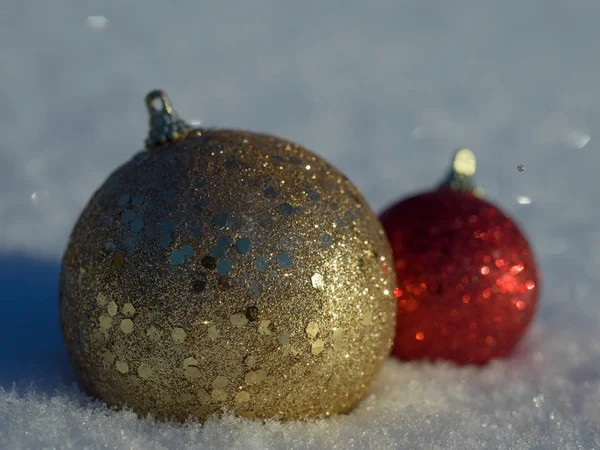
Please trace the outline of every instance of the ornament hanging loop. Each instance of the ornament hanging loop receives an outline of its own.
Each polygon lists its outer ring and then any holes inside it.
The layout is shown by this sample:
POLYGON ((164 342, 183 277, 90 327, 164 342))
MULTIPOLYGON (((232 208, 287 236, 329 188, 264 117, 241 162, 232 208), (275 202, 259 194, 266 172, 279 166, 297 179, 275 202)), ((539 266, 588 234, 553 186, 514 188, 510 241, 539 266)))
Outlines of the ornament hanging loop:
POLYGON ((145 142, 146 148, 150 149, 161 145, 170 142, 186 137, 193 129, 189 124, 179 117, 173 108, 170 99, 164 91, 160 90, 153 90, 146 95, 145 101, 149 116, 149 134, 145 142))
POLYGON ((170 100, 165 92, 161 90, 153 90, 147 94, 146 99, 146 105, 148 110, 151 115, 155 113, 169 114, 173 114, 173 109, 170 100))
POLYGON ((470 192, 477 196, 483 195, 483 191, 476 186, 475 176, 476 168, 476 160, 475 155, 471 149, 467 148, 459 148, 454 154, 451 167, 445 180, 439 186, 440 189, 450 189, 456 191, 461 191, 470 192))

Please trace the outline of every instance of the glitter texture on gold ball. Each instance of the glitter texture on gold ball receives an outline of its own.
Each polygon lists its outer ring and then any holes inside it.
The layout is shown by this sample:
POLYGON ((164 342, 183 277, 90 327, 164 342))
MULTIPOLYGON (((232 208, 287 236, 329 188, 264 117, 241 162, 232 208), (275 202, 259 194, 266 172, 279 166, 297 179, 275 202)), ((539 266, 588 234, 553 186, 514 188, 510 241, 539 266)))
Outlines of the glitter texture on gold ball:
POLYGON ((64 257, 60 283, 60 314, 65 344, 83 389, 110 405, 130 407, 139 414, 164 419, 204 418, 228 410, 245 417, 295 419, 347 412, 363 397, 392 345, 395 328, 394 274, 390 247, 379 221, 355 186, 330 164, 302 147, 282 138, 244 131, 218 129, 193 129, 177 116, 164 92, 152 91, 146 99, 152 128, 144 150, 114 172, 92 197, 75 226, 64 257))

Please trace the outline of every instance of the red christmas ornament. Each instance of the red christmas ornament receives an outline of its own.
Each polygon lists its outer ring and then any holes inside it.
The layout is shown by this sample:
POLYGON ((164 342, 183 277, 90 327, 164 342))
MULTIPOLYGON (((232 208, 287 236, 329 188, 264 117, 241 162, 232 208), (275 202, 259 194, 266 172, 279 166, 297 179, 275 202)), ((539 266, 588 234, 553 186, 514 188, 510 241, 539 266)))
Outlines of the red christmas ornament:
POLYGON ((455 155, 453 167, 446 181, 436 190, 405 199, 386 210, 380 218, 393 248, 398 286, 394 293, 397 301, 397 329, 393 353, 401 359, 445 359, 461 364, 482 364, 493 358, 507 356, 520 341, 534 315, 539 294, 538 273, 530 247, 515 223, 495 206, 477 196, 477 191, 474 187, 475 157, 469 149, 461 149, 455 155))

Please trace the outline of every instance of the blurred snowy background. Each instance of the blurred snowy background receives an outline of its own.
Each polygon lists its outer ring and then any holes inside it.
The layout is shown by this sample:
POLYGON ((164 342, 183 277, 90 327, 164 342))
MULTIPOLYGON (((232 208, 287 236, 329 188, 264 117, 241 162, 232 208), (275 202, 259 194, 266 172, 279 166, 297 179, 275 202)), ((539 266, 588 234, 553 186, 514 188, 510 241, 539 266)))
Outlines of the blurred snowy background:
POLYGON ((0 2, 0 449, 75 448, 206 448, 543 449, 600 449, 600 232, 600 156, 597 137, 600 132, 600 3, 595 0, 511 0, 231 1, 227 2, 14 0, 0 2), (128 413, 109 411, 79 393, 62 347, 57 316, 57 280, 61 254, 74 221, 90 196, 110 172, 142 147, 147 125, 143 96, 152 88, 165 88, 181 116, 208 125, 248 128, 285 136, 322 154, 356 182, 376 210, 403 196, 438 183, 456 146, 470 146, 478 155, 478 178, 488 197, 521 223, 536 252, 543 274, 541 309, 525 341, 514 356, 481 369, 432 364, 388 362, 368 397, 351 415, 304 423, 258 423, 232 418, 182 426, 139 421, 128 413))

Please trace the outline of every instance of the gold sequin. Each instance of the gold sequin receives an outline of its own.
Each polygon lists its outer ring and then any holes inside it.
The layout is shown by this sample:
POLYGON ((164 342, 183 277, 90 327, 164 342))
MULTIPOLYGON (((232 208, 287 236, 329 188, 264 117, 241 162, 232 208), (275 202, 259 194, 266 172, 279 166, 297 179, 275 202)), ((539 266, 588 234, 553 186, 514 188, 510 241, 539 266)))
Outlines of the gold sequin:
POLYGON ((238 392, 235 397, 235 402, 239 404, 249 402, 251 397, 249 392, 244 391, 240 391, 242 392, 238 392))
POLYGON ((216 326, 212 325, 214 326, 209 327, 207 331, 208 338, 211 339, 217 339, 219 336, 219 332, 216 326))
POLYGON ((212 392, 212 399, 219 402, 223 402, 223 401, 227 400, 227 394, 224 390, 220 389, 214 389, 212 392))
POLYGON ((234 326, 241 327, 245 326, 248 322, 248 319, 242 314, 235 314, 231 316, 230 317, 230 321, 234 326))
POLYGON ((312 344, 312 350, 311 350, 314 355, 317 355, 321 353, 324 349, 325 344, 323 340, 319 339, 316 339, 312 344))
POLYGON ((325 288, 325 285, 324 280, 322 275, 318 273, 315 273, 311 278, 312 285, 315 289, 319 289, 321 290, 325 288))
POLYGON ((96 344, 101 345, 106 341, 105 331, 101 328, 96 330, 92 333, 92 339, 96 344))
POLYGON ((337 352, 339 352, 343 351, 344 345, 343 329, 337 329, 333 331, 332 342, 333 349, 337 352))
POLYGON ((117 314, 118 310, 118 306, 114 301, 110 301, 107 305, 107 308, 106 308, 109 315, 114 317, 117 314))
POLYGON ((119 360, 117 360, 115 364, 116 369, 121 373, 125 374, 128 373, 129 369, 129 367, 127 363, 123 361, 119 360))
POLYGON ((197 379, 201 377, 201 373, 198 367, 192 366, 187 366, 184 370, 184 375, 186 379, 191 380, 197 379))
POLYGON ((278 342, 282 345, 289 345, 290 341, 290 334, 288 331, 284 330, 285 331, 281 331, 278 337, 278 342))
POLYGON ((98 293, 97 297, 97 301, 100 306, 102 306, 106 305, 107 300, 106 296, 102 293, 98 293))
POLYGON ((230 382, 226 377, 222 376, 218 376, 213 380, 212 385, 213 389, 222 389, 226 387, 230 384, 230 382))
POLYGON ((315 338, 317 335, 319 331, 319 326, 314 322, 310 322, 306 328, 305 330, 308 336, 312 338, 315 338))
POLYGON ((131 319, 125 319, 121 321, 120 327, 123 332, 127 334, 131 333, 133 330, 134 325, 131 319))
POLYGON ((135 314, 135 310, 134 306, 130 303, 125 303, 122 308, 122 313, 126 316, 130 317, 134 315, 135 314))
POLYGON ((183 343, 186 337, 186 332, 181 328, 177 327, 172 330, 171 335, 172 339, 176 342, 181 343, 183 343))
POLYGON ((185 358, 183 362, 183 367, 185 368, 189 366, 196 366, 198 365, 198 361, 193 357, 187 357, 189 358, 185 358))
POLYGON ((110 329, 112 325, 113 321, 110 317, 103 315, 101 315, 98 320, 99 320, 99 325, 101 329, 106 330, 110 329))
POLYGON ((245 382, 250 385, 257 384, 265 380, 267 376, 267 372, 262 369, 246 373, 245 378, 245 382))
POLYGON ((138 367, 138 374, 141 378, 146 379, 148 379, 152 374, 152 369, 149 365, 145 363, 141 363, 138 367))
POLYGON ((197 397, 201 404, 206 404, 210 403, 212 399, 211 397, 205 389, 201 388, 199 388, 197 392, 197 397))
POLYGON ((104 362, 108 365, 112 365, 115 359, 115 357, 114 353, 109 350, 108 350, 103 353, 103 358, 104 362))
POLYGON ((270 335, 271 333, 270 329, 269 331, 269 326, 271 322, 270 320, 262 320, 259 324, 258 330, 261 335, 270 335))
POLYGON ((149 338, 154 341, 159 341, 161 338, 161 331, 159 330, 154 326, 150 326, 147 331, 146 333, 148 337, 149 338))
POLYGON ((335 373, 327 380, 327 387, 330 388, 334 387, 340 384, 341 380, 341 376, 339 374, 335 373))

